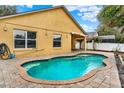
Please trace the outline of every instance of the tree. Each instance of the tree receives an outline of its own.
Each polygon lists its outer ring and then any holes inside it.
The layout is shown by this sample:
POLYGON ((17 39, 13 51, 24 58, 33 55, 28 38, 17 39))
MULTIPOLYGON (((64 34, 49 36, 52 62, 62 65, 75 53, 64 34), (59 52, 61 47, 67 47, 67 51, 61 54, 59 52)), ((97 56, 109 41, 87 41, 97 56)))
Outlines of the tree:
POLYGON ((108 6, 103 6, 103 9, 98 13, 97 18, 99 20, 100 24, 98 28, 95 30, 97 31, 99 35, 115 35, 116 42, 118 43, 122 43, 124 39, 123 40, 124 36, 117 30, 120 28, 124 25, 124 6, 122 5, 110 5, 108 6))
POLYGON ((116 35, 116 42, 123 43, 124 43, 124 35, 119 33, 116 33, 115 37, 116 35))
POLYGON ((116 30, 105 25, 100 25, 96 30, 99 36, 100 35, 114 35, 118 32, 116 30))
POLYGON ((96 44, 102 42, 102 41, 99 37, 95 37, 91 40, 93 40, 93 50, 96 50, 96 44))
POLYGON ((16 14, 17 11, 16 6, 5 5, 1 5, 0 8, 0 17, 3 16, 11 15, 12 14, 16 14))
POLYGON ((97 17, 101 24, 107 25, 109 27, 117 27, 115 26, 119 27, 124 25, 124 6, 122 5, 110 5, 108 6, 103 6, 103 8, 99 13, 97 16, 97 17))

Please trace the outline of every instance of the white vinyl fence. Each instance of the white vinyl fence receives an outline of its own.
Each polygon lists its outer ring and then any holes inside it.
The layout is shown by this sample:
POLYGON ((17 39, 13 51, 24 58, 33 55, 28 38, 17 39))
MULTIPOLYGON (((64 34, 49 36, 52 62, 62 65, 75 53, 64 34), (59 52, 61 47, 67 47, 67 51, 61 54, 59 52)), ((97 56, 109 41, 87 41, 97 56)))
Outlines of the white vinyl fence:
MULTIPOLYGON (((117 49, 122 52, 124 52, 124 44, 118 43, 100 43, 96 45, 96 50, 100 50, 111 51, 115 51, 117 49)), ((93 49, 93 43, 87 43, 87 49, 93 49)))

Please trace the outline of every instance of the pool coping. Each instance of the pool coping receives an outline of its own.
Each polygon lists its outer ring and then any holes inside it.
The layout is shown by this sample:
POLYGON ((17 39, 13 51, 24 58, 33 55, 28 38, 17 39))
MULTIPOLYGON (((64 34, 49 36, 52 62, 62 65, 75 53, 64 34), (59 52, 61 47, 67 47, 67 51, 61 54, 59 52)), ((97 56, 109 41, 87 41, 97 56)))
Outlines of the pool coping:
POLYGON ((56 85, 71 84, 83 81, 88 79, 93 76, 98 72, 102 70, 110 69, 113 65, 111 62, 109 62, 111 58, 111 57, 105 54, 97 53, 92 53, 82 52, 80 53, 74 53, 63 55, 56 55, 42 58, 38 57, 38 58, 27 59, 17 63, 17 65, 16 65, 20 72, 20 76, 25 80, 36 83, 47 84, 53 85, 52 84, 56 85), (59 57, 63 57, 74 56, 79 55, 81 54, 95 54, 102 55, 106 57, 107 57, 107 58, 103 60, 103 62, 106 66, 104 67, 95 69, 90 71, 90 72, 83 76, 82 77, 69 80, 43 80, 34 78, 28 75, 26 69, 22 67, 22 65, 31 61, 40 60, 47 60, 53 58, 59 57))

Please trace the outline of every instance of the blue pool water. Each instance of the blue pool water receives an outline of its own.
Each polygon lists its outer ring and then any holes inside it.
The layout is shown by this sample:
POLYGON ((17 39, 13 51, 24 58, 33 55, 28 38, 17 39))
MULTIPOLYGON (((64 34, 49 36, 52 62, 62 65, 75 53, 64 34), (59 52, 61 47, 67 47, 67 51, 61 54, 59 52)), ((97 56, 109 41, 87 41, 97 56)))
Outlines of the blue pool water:
POLYGON ((100 55, 83 54, 81 55, 69 57, 63 57, 53 58, 48 60, 34 61, 27 63, 26 63, 22 65, 27 71, 28 75, 34 78, 45 80, 68 80, 78 78, 85 75, 86 74, 92 70, 98 68, 103 67, 106 65, 103 63, 103 59, 104 59, 107 57, 100 55))

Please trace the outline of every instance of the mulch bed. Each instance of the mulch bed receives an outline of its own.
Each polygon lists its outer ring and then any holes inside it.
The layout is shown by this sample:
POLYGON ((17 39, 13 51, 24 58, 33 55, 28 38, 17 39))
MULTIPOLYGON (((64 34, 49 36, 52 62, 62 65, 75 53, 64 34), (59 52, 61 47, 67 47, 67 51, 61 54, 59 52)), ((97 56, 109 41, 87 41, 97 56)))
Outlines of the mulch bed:
POLYGON ((122 56, 123 62, 124 60, 124 53, 122 56))
POLYGON ((115 57, 116 63, 118 70, 119 76, 121 83, 122 88, 124 88, 124 65, 122 65, 122 63, 118 55, 118 54, 115 53, 115 57))

